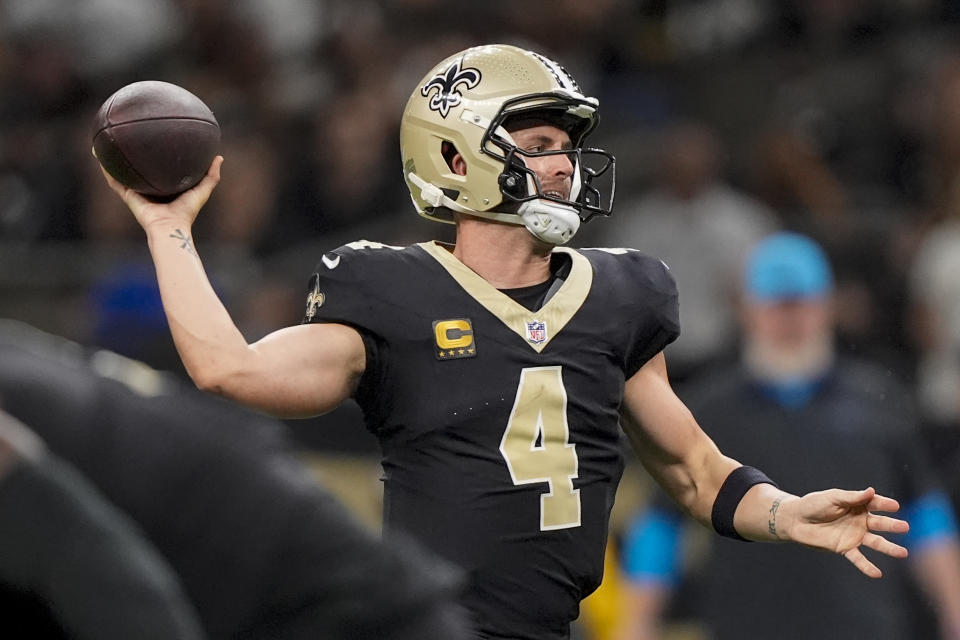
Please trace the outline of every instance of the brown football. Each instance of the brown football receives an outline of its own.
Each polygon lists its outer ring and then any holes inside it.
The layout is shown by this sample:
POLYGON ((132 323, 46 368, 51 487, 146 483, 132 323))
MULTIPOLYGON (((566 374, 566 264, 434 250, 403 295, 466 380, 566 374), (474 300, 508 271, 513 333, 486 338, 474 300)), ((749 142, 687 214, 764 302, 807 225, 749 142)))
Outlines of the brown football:
POLYGON ((170 198, 195 186, 204 176, 217 152, 220 141, 220 127, 213 113, 203 101, 187 90, 177 85, 160 81, 140 81, 122 87, 106 100, 95 116, 93 135, 93 151, 103 168, 120 183, 142 194, 158 198, 170 198))

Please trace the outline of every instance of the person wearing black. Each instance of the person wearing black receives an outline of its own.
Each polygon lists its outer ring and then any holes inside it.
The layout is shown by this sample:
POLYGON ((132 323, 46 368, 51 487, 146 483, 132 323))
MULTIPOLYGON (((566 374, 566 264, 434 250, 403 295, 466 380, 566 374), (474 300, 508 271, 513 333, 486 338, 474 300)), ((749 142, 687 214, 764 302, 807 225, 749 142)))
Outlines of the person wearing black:
POLYGON ((108 502, 81 474, 49 451, 31 430, 8 414, 0 410, 0 617, 6 630, 18 630, 22 637, 85 640, 202 640, 204 636, 195 611, 187 599, 174 572, 129 518, 108 502))
POLYGON ((453 602, 459 583, 459 573, 403 539, 384 543, 351 515, 298 460, 282 423, 189 388, 178 379, 107 351, 92 351, 18 323, 0 320, 0 406, 31 428, 53 453, 72 464, 117 508, 133 520, 176 573, 209 638, 320 638, 412 640, 427 637, 464 638, 460 612, 453 602))

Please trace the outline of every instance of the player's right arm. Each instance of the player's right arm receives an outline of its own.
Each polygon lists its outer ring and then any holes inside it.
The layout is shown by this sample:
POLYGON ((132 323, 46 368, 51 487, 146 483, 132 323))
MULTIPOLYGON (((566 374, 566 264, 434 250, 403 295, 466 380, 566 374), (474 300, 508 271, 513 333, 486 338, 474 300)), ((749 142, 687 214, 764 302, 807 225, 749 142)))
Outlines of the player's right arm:
POLYGON ((194 221, 219 180, 222 157, 217 156, 202 182, 170 203, 156 203, 121 185, 104 172, 108 184, 126 203, 146 233, 169 326, 180 357, 189 375, 199 388, 222 395, 245 405, 279 417, 303 417, 322 414, 333 409, 350 396, 365 368, 365 349, 358 331, 346 326, 335 324, 313 324, 288 327, 275 332, 253 344, 248 344, 213 289, 193 244, 191 229, 194 221))

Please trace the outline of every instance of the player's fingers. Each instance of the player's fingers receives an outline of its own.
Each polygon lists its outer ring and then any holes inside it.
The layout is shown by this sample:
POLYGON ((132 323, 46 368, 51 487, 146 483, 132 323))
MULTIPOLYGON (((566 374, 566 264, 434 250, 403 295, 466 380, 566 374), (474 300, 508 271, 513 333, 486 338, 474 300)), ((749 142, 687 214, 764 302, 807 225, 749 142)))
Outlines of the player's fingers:
POLYGON ((869 509, 872 511, 895 512, 899 510, 900 506, 897 500, 877 494, 873 496, 869 504, 869 509))
POLYGON ((862 544, 874 550, 889 556, 897 558, 905 558, 908 554, 908 550, 904 547, 893 542, 881 536, 868 532, 863 539, 862 544))
POLYGON ((832 497, 839 503, 849 506, 854 506, 865 505, 871 501, 875 496, 875 490, 871 487, 863 490, 841 490, 837 489, 832 492, 832 497))
POLYGON ((843 553, 844 557, 863 573, 869 577, 874 578, 881 578, 883 573, 856 548, 853 548, 843 553))
POLYGON ((217 155, 212 162, 207 173, 201 181, 196 186, 189 190, 184 194, 189 198, 191 207, 198 211, 203 207, 208 200, 213 190, 220 181, 220 170, 223 160, 223 156, 217 155))
POLYGON ((109 187, 120 195, 122 196, 125 189, 122 185, 111 176, 101 165, 99 168, 105 179, 109 187))
POLYGON ((224 159, 222 155, 217 155, 213 160, 208 170, 207 175, 213 175, 219 182, 220 176, 220 170, 224 159))
POLYGON ((132 210, 136 211, 136 208, 148 203, 148 202, 142 195, 131 189, 123 185, 116 180, 101 166, 100 169, 106 180, 109 187, 121 197, 124 202, 132 210))
POLYGON ((878 515, 871 513, 867 519, 867 526, 869 530, 874 531, 896 533, 905 533, 909 531, 910 527, 907 521, 891 517, 878 515))

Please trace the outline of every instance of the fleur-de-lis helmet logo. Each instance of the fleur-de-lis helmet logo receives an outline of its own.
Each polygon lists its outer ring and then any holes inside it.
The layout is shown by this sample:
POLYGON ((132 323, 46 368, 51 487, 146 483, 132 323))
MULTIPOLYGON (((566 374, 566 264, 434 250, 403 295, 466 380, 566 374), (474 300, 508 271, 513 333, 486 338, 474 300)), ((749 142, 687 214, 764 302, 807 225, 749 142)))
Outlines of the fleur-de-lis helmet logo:
POLYGON ((482 78, 479 70, 475 68, 461 68, 461 60, 456 60, 444 71, 437 74, 426 83, 420 90, 421 95, 425 97, 430 96, 428 105, 431 110, 436 111, 445 119, 451 108, 461 103, 462 95, 458 87, 462 85, 469 89, 476 87, 482 78), (430 95, 435 88, 437 93, 430 95))

